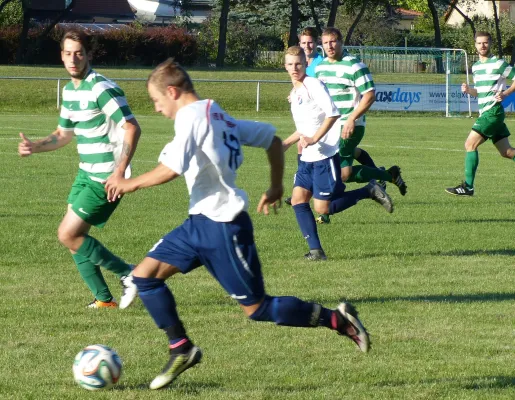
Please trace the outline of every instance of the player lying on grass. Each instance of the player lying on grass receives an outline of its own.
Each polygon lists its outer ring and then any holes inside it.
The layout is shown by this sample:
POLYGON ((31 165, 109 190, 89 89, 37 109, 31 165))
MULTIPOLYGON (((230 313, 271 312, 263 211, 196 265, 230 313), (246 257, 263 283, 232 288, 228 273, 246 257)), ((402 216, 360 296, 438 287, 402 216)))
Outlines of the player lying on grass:
POLYGON ((294 181, 294 187, 291 201, 302 235, 307 241, 310 251, 304 256, 311 261, 325 260, 326 256, 320 242, 315 219, 309 201, 314 197, 314 208, 317 213, 325 215, 335 214, 355 205, 362 199, 372 199, 380 204, 389 212, 393 212, 393 206, 390 198, 383 189, 375 181, 360 189, 345 192, 345 185, 341 182, 339 150, 340 127, 334 125, 340 116, 339 112, 324 84, 319 80, 306 75, 306 57, 301 47, 293 46, 285 52, 285 66, 294 87, 289 95, 292 115, 297 130, 283 142, 285 150, 295 143, 301 141, 302 151, 294 181))
POLYGON ((166 279, 177 273, 187 273, 204 265, 230 296, 238 302, 246 315, 253 320, 274 322, 279 325, 302 327, 324 326, 350 338, 364 352, 369 350, 368 334, 358 318, 356 310, 348 303, 341 303, 336 310, 327 309, 318 304, 306 302, 294 297, 277 297, 266 294, 260 263, 254 240, 252 223, 247 212, 248 200, 246 193, 235 184, 237 169, 243 161, 242 145, 265 148, 271 168, 271 186, 261 197, 257 211, 267 214, 283 194, 284 155, 281 140, 275 136, 275 129, 272 125, 256 122, 235 120, 212 100, 201 100, 196 93, 189 75, 181 66, 169 59, 157 67, 150 76, 147 84, 149 93, 157 112, 174 121, 175 137, 161 152, 158 166, 152 171, 131 179, 125 179, 119 176, 109 178, 104 186, 109 198, 115 200, 123 194, 165 183, 184 175, 190 196, 189 215, 185 222, 160 239, 134 271, 134 280, 141 299, 157 325, 168 336, 170 358, 162 371, 150 384, 150 389, 159 389, 169 384, 180 374, 200 361, 202 354, 200 349, 194 345, 178 315, 174 296, 165 283, 166 279))

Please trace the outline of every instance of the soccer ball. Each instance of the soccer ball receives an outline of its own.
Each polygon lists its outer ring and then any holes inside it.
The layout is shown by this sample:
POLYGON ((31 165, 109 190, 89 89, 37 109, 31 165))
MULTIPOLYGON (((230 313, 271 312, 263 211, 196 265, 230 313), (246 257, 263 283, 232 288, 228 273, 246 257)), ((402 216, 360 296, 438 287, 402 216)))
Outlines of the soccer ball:
POLYGON ((82 387, 89 390, 108 389, 118 382, 122 371, 122 363, 120 358, 114 350, 104 345, 90 345, 81 350, 75 357, 73 365, 73 372, 75 381, 82 387))

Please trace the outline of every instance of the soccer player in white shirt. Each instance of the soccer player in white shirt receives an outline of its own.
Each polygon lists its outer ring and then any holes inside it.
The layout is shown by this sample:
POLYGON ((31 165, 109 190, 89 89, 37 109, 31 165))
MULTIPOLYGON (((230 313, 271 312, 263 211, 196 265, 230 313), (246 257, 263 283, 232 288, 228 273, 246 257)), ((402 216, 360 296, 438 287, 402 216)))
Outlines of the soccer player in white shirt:
POLYGON ((275 297, 266 294, 258 254, 254 243, 252 223, 247 212, 248 200, 245 192, 235 185, 236 171, 243 159, 242 144, 266 149, 271 168, 271 186, 262 196, 258 206, 258 212, 268 213, 268 207, 280 199, 283 193, 284 156, 281 140, 275 136, 275 129, 272 125, 256 122, 235 120, 211 100, 200 100, 187 73, 180 65, 169 59, 157 67, 148 78, 148 91, 157 111, 175 122, 175 137, 163 150, 159 158, 160 163, 154 170, 132 179, 117 177, 107 180, 105 188, 109 198, 115 199, 122 194, 165 183, 184 175, 190 196, 189 216, 184 223, 160 239, 132 273, 141 299, 158 327, 164 330, 169 340, 170 359, 161 372, 150 384, 151 390, 167 386, 180 374, 200 361, 203 353, 189 339, 177 313, 174 297, 165 283, 166 279, 178 272, 187 273, 203 264, 231 297, 238 302, 246 315, 253 320, 274 322, 279 325, 302 327, 324 326, 350 338, 365 353, 369 348, 368 335, 351 304, 343 303, 334 311, 317 304, 305 302, 295 297, 275 297))
POLYGON ((285 67, 290 76, 293 86, 290 96, 291 110, 296 127, 296 131, 282 143, 285 149, 300 140, 303 149, 294 180, 294 187, 291 201, 300 229, 311 250, 304 256, 311 261, 326 260, 318 235, 315 219, 310 206, 310 199, 314 197, 314 207, 316 212, 323 215, 328 215, 340 212, 356 204, 359 200, 370 198, 378 202, 389 212, 393 212, 393 206, 390 198, 376 182, 371 183, 361 189, 345 192, 345 186, 341 179, 339 150, 340 130, 339 125, 334 125, 340 116, 339 112, 323 82, 306 74, 307 63, 305 54, 301 47, 291 46, 285 53, 285 67))

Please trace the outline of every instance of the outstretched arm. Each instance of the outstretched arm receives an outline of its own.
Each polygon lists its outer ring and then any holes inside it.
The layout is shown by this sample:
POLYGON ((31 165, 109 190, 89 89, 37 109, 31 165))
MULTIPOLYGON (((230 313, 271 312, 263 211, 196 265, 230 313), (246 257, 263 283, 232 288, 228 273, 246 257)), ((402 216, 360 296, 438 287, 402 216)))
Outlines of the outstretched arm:
POLYGON ((267 150, 267 154, 271 169, 271 183, 270 187, 262 196, 258 205, 257 211, 260 213, 262 210, 265 215, 269 214, 268 205, 271 205, 275 211, 276 209, 276 202, 280 200, 283 194, 284 155, 283 145, 281 140, 275 135, 270 146, 267 150))
POLYGON ((32 141, 25 136, 24 134, 20 132, 21 141, 18 146, 18 152, 20 156, 25 157, 32 155, 34 153, 46 152, 56 150, 70 143, 73 138, 73 131, 64 130, 58 129, 45 138, 36 141, 32 141))
POLYGON ((133 192, 140 189, 159 185, 170 181, 176 178, 180 175, 164 165, 160 163, 157 167, 150 171, 137 177, 129 179, 125 179, 117 175, 112 175, 105 181, 105 190, 107 194, 108 201, 113 202, 124 194, 133 192))

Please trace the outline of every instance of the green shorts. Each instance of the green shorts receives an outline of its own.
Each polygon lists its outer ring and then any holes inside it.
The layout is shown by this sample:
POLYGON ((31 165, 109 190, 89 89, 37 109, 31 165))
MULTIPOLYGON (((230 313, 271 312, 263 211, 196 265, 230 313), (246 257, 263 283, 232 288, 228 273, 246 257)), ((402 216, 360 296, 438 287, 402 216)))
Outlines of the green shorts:
POLYGON ((340 138, 339 147, 340 164, 341 168, 352 166, 354 158, 354 152, 355 148, 357 148, 363 137, 365 132, 365 126, 356 126, 353 133, 350 138, 346 139, 340 138))
POLYGON ((75 214, 89 224, 102 228, 107 222, 109 218, 118 205, 120 200, 113 202, 108 202, 104 187, 101 183, 92 181, 84 171, 80 170, 73 184, 67 200, 75 214))
POLYGON ((472 130, 478 133, 486 140, 491 139, 493 143, 495 143, 502 139, 510 136, 510 133, 505 123, 504 124, 505 114, 502 105, 498 105, 484 112, 476 121, 472 127, 472 130))

